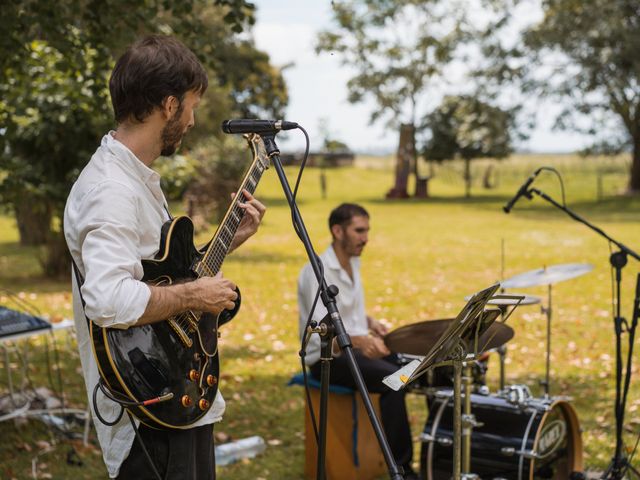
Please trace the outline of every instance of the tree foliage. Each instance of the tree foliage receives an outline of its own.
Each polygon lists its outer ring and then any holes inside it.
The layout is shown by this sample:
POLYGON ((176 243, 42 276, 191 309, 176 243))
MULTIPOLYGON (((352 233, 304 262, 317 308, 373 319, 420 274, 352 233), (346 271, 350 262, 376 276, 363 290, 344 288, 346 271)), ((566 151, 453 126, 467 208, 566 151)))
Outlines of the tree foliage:
POLYGON ((476 158, 504 158, 512 152, 512 135, 515 125, 515 112, 504 110, 486 103, 473 96, 446 96, 439 107, 425 117, 424 124, 431 134, 424 148, 424 155, 427 159, 437 161, 449 160, 459 157, 465 160, 466 195, 470 196, 471 181, 470 168, 470 161, 476 158))
MULTIPOLYGON (((287 102, 286 88, 280 71, 272 66, 267 55, 257 50, 247 35, 237 35, 254 23, 254 5, 244 0, 150 0, 61 0, 54 3, 35 0, 23 0, 4 3, 0 20, 0 170, 4 173, 0 181, 0 201, 17 211, 22 199, 29 196, 34 209, 49 210, 53 218, 60 216, 71 184, 96 147, 100 138, 113 123, 110 103, 106 84, 113 62, 134 39, 149 33, 174 34, 192 49, 209 70, 210 86, 198 117, 198 128, 187 138, 186 149, 197 139, 217 133, 223 116, 231 115, 255 116, 264 114, 279 116, 287 102)), ((44 226, 48 231, 52 224, 47 221, 44 226)))
MULTIPOLYGON (((375 101, 376 108, 371 112, 371 123, 385 119, 388 125, 397 128, 404 124, 415 126, 417 119, 431 107, 431 97, 426 93, 430 89, 437 89, 446 83, 444 69, 454 58, 456 49, 466 36, 464 10, 455 2, 432 0, 357 0, 332 2, 335 28, 319 33, 316 51, 338 54, 343 64, 355 69, 355 74, 348 82, 348 101, 356 104, 370 98, 375 101)), ((413 142, 408 148, 401 147, 399 151, 411 153, 407 155, 399 155, 397 162, 402 165, 412 163, 417 174, 417 160, 414 154, 416 146, 413 142)), ((393 196, 406 197, 406 174, 397 180, 393 196)), ((396 171, 408 171, 409 167, 401 166, 396 171)))
POLYGON ((493 26, 487 51, 495 61, 489 74, 497 79, 510 82, 524 80, 522 85, 526 91, 550 96, 567 105, 557 120, 558 127, 578 130, 593 136, 595 144, 611 143, 612 139, 633 149, 633 158, 629 181, 629 190, 640 193, 640 57, 637 52, 640 47, 640 4, 635 0, 594 0, 587 2, 576 0, 541 0, 542 19, 522 31, 521 41, 514 45, 506 45, 499 40, 500 27, 507 27, 511 24, 509 16, 513 9, 526 2, 506 0, 500 3, 507 15, 493 26))
POLYGON ((413 123, 426 105, 425 93, 427 88, 436 86, 442 80, 443 68, 453 59, 456 48, 465 36, 463 9, 447 8, 446 3, 435 0, 358 0, 358 1, 332 1, 335 29, 319 33, 316 51, 339 55, 343 64, 355 68, 356 74, 348 82, 349 102, 358 103, 370 96, 379 107, 370 114, 372 123, 388 115, 392 124, 398 126, 401 122, 413 123))

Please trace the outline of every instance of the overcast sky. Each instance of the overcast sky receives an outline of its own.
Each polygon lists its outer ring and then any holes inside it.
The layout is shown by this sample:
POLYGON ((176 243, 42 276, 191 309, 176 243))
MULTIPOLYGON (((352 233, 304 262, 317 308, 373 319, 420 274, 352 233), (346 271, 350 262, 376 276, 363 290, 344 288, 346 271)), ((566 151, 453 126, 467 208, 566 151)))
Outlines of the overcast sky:
MULTIPOLYGON (((369 125, 369 117, 374 108, 373 102, 354 105, 348 102, 346 84, 354 71, 341 65, 337 57, 329 53, 316 54, 313 47, 317 31, 331 27, 331 0, 253 0, 257 8, 257 20, 254 29, 254 35, 257 47, 270 55, 272 63, 279 66, 293 64, 284 71, 290 98, 285 119, 299 123, 306 129, 310 136, 312 148, 320 147, 323 139, 319 125, 324 120, 332 137, 343 141, 355 151, 370 151, 391 152, 397 148, 397 131, 387 129, 383 123, 369 125)), ((546 105, 538 114, 538 127, 527 141, 518 148, 539 152, 562 152, 573 151, 587 145, 589 140, 577 134, 551 131, 553 105, 546 105)), ((298 150, 304 147, 304 139, 300 133, 278 135, 278 143, 282 150, 298 150)))

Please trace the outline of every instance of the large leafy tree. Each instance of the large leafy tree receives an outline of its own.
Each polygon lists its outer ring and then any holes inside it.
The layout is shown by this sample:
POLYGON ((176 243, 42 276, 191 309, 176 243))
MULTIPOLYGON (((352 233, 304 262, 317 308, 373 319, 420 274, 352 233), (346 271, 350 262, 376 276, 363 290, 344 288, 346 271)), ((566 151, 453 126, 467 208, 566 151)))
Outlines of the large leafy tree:
POLYGON ((493 65, 488 71, 489 77, 509 82, 520 82, 525 92, 546 95, 566 106, 558 117, 557 126, 573 129, 592 135, 595 144, 608 143, 610 147, 625 146, 633 151, 628 186, 629 192, 640 193, 640 57, 638 53, 640 46, 640 3, 636 0, 541 0, 537 3, 542 9, 542 20, 526 26, 517 44, 506 43, 501 27, 512 28, 511 16, 521 5, 532 3, 519 0, 490 0, 490 4, 499 5, 499 12, 507 12, 491 28, 486 50, 493 59, 493 65))
POLYGON ((504 158, 512 152, 512 138, 515 131, 515 112, 502 109, 484 102, 474 96, 448 96, 444 98, 442 104, 425 117, 425 125, 430 133, 424 149, 425 158, 436 161, 451 160, 455 158, 462 158, 465 163, 465 172, 466 196, 470 198, 471 184, 470 162, 477 158, 504 158))
POLYGON ((52 274, 68 264, 64 255, 60 255, 64 242, 56 218, 60 218, 71 183, 96 147, 100 137, 113 123, 106 82, 114 60, 132 40, 146 33, 173 33, 192 48, 210 71, 210 86, 198 119, 200 128, 189 140, 218 132, 220 118, 227 115, 279 115, 287 102, 286 89, 280 72, 270 65, 268 56, 257 50, 247 36, 237 35, 253 23, 253 5, 245 0, 192 1, 188 0, 157 1, 139 0, 61 0, 57 3, 23 0, 4 4, 0 18, 0 201, 15 211, 24 240, 39 243, 45 238, 49 244, 49 255, 44 267, 52 274), (29 239, 29 233, 37 230, 38 226, 44 227, 39 237, 29 239), (38 221, 27 224, 27 220, 34 218, 38 221))
MULTIPOLYGON (((356 73, 348 82, 348 102, 357 103, 369 98, 374 100, 377 108, 371 112, 371 122, 386 120, 388 125, 398 128, 403 124, 415 129, 416 122, 430 107, 429 89, 439 90, 445 83, 444 69, 453 59, 457 47, 464 37, 464 9, 456 7, 455 3, 436 0, 356 0, 356 1, 332 1, 334 29, 319 33, 317 51, 339 55, 343 64, 352 67, 356 73)), ((415 153, 415 144, 399 150, 415 153)), ((407 138, 413 139, 415 134, 411 131, 407 138)), ((411 161, 415 162, 415 157, 412 153, 411 161)))

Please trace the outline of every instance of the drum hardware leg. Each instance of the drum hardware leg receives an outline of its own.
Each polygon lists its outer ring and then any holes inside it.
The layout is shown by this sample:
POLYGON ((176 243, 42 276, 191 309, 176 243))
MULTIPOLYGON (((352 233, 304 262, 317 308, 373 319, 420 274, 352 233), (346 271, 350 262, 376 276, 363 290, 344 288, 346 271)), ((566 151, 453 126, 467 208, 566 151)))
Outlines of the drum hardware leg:
POLYGON ((498 347, 497 351, 499 355, 500 367, 500 379, 499 390, 502 391, 505 386, 505 361, 507 350, 506 344, 498 347))
POLYGON ((453 419, 453 474, 452 476, 453 480, 461 480, 461 428, 462 424, 461 407, 461 384, 462 368, 461 361, 457 360, 453 362, 454 370, 454 396, 453 419))
POLYGON ((478 427, 484 424, 477 421, 471 410, 471 399, 472 381, 471 362, 464 362, 463 367, 462 385, 464 389, 464 404, 463 413, 461 416, 462 440, 462 478, 471 480, 478 477, 471 473, 471 443, 472 431, 474 427, 478 427))
POLYGON ((462 470, 464 474, 469 473, 471 460, 471 431, 473 426, 471 410, 471 384, 472 380, 471 375, 471 368, 469 362, 464 362, 463 365, 462 382, 462 386, 464 390, 464 404, 463 413, 461 417, 462 437, 462 470))
POLYGON ((544 389, 544 397, 548 399, 550 395, 550 365, 551 343, 551 332, 552 310, 552 285, 548 284, 548 302, 547 307, 541 306, 541 313, 546 315, 547 324, 546 325, 546 356, 545 375, 545 379, 539 382, 544 389))

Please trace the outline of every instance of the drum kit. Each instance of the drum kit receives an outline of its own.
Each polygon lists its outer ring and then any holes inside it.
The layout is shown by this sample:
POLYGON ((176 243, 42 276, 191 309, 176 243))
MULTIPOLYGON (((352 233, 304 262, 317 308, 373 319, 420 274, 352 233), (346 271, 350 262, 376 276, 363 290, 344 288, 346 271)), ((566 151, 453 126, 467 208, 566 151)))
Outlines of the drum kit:
MULTIPOLYGON (((545 379, 539 383, 545 388, 543 397, 534 397, 526 385, 504 385, 506 345, 514 337, 515 331, 504 323, 517 306, 541 304, 541 297, 521 294, 498 295, 486 303, 500 308, 503 322, 493 322, 477 341, 484 353, 475 361, 464 363, 462 377, 462 479, 552 479, 557 480, 582 478, 582 442, 577 415, 567 398, 549 396, 552 302, 552 285, 588 273, 593 267, 588 264, 564 264, 525 272, 501 282, 502 289, 548 286, 547 305, 541 309, 546 318, 546 356, 545 379), (488 355, 495 350, 500 356, 500 390, 492 394, 485 382, 488 355)), ((428 407, 428 417, 420 438, 422 443, 420 469, 423 480, 449 479, 454 468, 453 461, 454 429, 453 369, 445 366, 430 369, 425 376, 410 385, 411 390, 425 395, 428 407)), ((402 364, 419 359, 435 344, 454 319, 438 319, 407 325, 390 332, 385 338, 386 346, 397 354, 402 364)))

